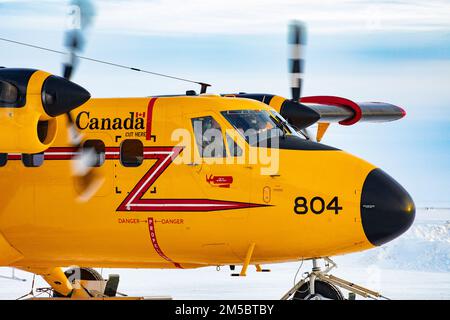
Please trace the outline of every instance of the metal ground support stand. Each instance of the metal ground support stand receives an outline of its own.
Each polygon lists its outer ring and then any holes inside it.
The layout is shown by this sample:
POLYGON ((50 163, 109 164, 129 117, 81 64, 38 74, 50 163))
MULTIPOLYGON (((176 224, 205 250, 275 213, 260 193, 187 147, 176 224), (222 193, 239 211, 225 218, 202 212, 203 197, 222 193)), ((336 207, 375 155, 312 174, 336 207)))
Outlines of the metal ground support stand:
POLYGON ((313 266, 312 271, 306 274, 304 278, 291 288, 280 300, 287 300, 294 296, 294 295, 304 284, 308 282, 310 283, 309 288, 310 288, 309 297, 315 297, 315 288, 314 284, 317 278, 322 281, 327 282, 338 287, 349 291, 357 295, 367 298, 376 300, 377 299, 383 299, 390 300, 379 293, 340 278, 334 276, 328 273, 332 270, 337 267, 336 263, 327 257, 322 259, 326 260, 325 261, 325 270, 323 270, 318 266, 317 259, 313 259, 313 266))
POLYGON ((28 298, 32 298, 36 295, 34 295, 34 291, 36 275, 34 274, 33 273, 32 285, 31 283, 31 288, 30 292, 16 299, 17 300, 23 300, 28 298))

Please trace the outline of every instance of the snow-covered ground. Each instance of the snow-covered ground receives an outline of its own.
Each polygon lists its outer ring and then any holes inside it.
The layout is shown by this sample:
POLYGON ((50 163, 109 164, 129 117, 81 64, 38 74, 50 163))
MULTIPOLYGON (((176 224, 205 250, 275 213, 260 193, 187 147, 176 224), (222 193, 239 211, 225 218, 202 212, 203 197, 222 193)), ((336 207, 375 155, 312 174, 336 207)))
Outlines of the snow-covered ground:
MULTIPOLYGON (((416 222, 406 234, 385 246, 360 253, 334 258, 339 267, 332 274, 380 292, 391 299, 450 299, 450 210, 422 210, 418 212, 416 222)), ((207 268, 192 270, 129 270, 107 269, 101 270, 104 276, 113 273, 118 273, 122 276, 119 291, 132 295, 143 296, 171 296, 175 299, 279 299, 293 284, 295 275, 299 268, 300 262, 265 266, 273 271, 269 273, 256 273, 252 268, 246 278, 232 277, 228 268, 222 268, 219 272, 214 268, 207 268)), ((0 279, 0 299, 14 299, 30 291, 32 275, 17 270, 16 275, 27 279, 27 282, 23 282, 0 279)), ((299 272, 299 277, 311 268, 311 262, 305 262, 299 272)), ((0 267, 0 275, 10 275, 10 269, 0 267)), ((45 283, 39 277, 36 287, 46 287, 45 283)))

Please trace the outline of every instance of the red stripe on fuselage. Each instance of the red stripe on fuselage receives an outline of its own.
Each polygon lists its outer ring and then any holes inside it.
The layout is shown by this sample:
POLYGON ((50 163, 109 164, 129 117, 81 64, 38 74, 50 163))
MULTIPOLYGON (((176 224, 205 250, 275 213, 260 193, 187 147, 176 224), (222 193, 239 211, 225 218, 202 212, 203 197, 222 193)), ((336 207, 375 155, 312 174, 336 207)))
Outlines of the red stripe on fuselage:
MULTIPOLYGON (((74 157, 79 154, 76 148, 70 147, 51 147, 44 152, 44 160, 70 160, 74 157)), ((120 159, 120 147, 105 147, 105 156, 106 160, 115 160, 120 159)), ((155 159, 154 152, 165 152, 169 149, 166 147, 144 147, 144 159, 155 159)), ((8 154, 8 160, 21 160, 21 154, 8 154)), ((178 155, 176 153, 175 157, 178 155)), ((172 147, 169 148, 172 150, 172 147)))
POLYGON ((152 130, 153 112, 154 106, 157 99, 158 98, 151 98, 148 105, 147 114, 146 134, 146 140, 150 140, 152 135, 152 130))
MULTIPOLYGON (((216 211, 260 207, 264 207, 265 205, 251 203, 230 201, 205 199, 143 199, 144 196, 155 182, 172 163, 175 158, 181 153, 183 147, 144 147, 144 159, 157 160, 141 179, 116 210, 116 211, 135 212, 146 212, 144 211, 161 212, 175 211, 182 212, 197 212, 216 211)), ((77 149, 72 147, 52 147, 44 152, 44 160, 64 160, 69 161, 78 155, 77 149)), ((120 147, 105 147, 105 160, 116 160, 120 159, 120 147)), ((21 154, 9 154, 7 160, 21 160, 21 154)))
POLYGON ((129 205, 130 211, 137 211, 141 212, 145 211, 160 212, 206 212, 239 209, 258 207, 264 206, 264 205, 240 202, 205 199, 139 199, 138 201, 129 205))

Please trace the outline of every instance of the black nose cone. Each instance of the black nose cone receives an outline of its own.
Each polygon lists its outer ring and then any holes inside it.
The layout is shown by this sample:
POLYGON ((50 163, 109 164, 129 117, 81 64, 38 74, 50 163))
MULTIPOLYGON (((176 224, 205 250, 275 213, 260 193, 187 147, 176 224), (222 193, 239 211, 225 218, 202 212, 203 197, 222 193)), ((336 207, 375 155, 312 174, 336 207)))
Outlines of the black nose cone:
POLYGON ((45 111, 49 116, 55 117, 71 111, 72 110, 80 106, 89 100, 91 96, 89 92, 80 86, 63 78, 56 76, 49 76, 44 82, 42 90, 42 100, 45 111))
POLYGON ((363 187, 361 199, 361 214, 363 229, 369 241, 374 245, 379 246, 388 242, 399 236, 409 229, 413 222, 415 217, 415 205, 411 197, 403 187, 391 177, 380 169, 374 169, 367 177, 363 187))

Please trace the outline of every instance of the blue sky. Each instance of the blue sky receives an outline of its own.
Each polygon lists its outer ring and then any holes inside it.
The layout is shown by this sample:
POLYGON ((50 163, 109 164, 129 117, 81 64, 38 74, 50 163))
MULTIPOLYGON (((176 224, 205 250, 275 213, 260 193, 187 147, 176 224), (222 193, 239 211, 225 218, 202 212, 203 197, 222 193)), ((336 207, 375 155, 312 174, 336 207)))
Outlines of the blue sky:
MULTIPOLYGON (((214 92, 265 92, 289 96, 287 69, 286 25, 290 19, 299 19, 308 23, 309 33, 307 55, 305 95, 337 95, 360 101, 384 101, 403 106, 408 112, 407 118, 399 122, 384 124, 362 124, 351 127, 332 126, 324 141, 368 160, 386 170, 407 188, 419 205, 450 205, 450 18, 450 1, 375 1, 355 0, 341 1, 283 0, 211 1, 197 0, 187 1, 101 0, 96 2, 98 15, 84 55, 212 83, 214 92)), ((65 24, 66 1, 29 1, 25 0, 9 1, 0 0, 0 36, 62 50, 62 36, 65 24)), ((74 80, 89 89, 94 96, 146 96, 154 94, 179 93, 193 87, 185 84, 94 64, 83 61, 74 80)), ((55 73, 60 73, 60 56, 8 44, 0 43, 0 65, 40 68, 55 73)))

